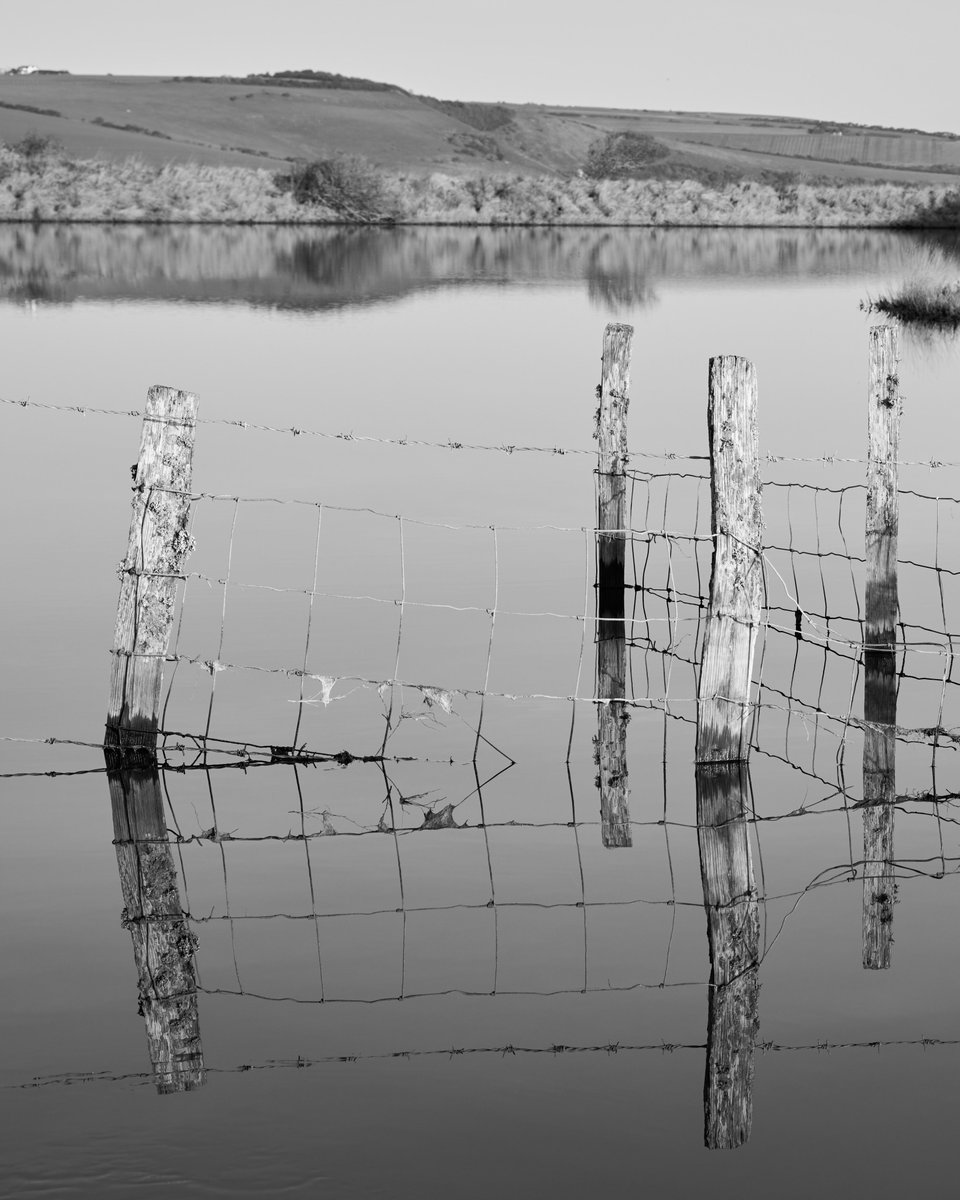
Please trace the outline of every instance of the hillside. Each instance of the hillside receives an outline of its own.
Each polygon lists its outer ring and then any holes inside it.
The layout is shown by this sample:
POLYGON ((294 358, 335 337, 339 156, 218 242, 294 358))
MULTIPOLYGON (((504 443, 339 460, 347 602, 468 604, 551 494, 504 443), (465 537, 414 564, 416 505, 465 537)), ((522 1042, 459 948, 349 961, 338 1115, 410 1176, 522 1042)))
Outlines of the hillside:
POLYGON ((119 158, 135 155, 152 164, 189 160, 212 165, 272 167, 292 158, 317 158, 338 151, 358 153, 390 169, 419 174, 574 174, 587 164, 589 151, 610 134, 640 134, 652 140, 653 154, 638 174, 649 177, 710 179, 792 177, 843 182, 853 179, 939 184, 960 184, 960 139, 955 135, 837 125, 784 117, 439 101, 384 83, 302 72, 251 79, 177 79, 146 77, 47 75, 0 76, 0 142, 14 143, 30 133, 54 137, 71 156, 119 158))

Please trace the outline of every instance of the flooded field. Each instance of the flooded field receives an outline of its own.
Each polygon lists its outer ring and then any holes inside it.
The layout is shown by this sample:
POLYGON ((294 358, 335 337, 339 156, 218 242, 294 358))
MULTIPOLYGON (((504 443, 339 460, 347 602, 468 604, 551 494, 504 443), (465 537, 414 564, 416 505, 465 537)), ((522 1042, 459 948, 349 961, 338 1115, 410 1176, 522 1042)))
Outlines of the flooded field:
POLYGON ((956 345, 901 342, 897 653, 880 660, 867 649, 867 324, 859 302, 898 277, 917 239, 885 232, 82 229, 0 229, 1 470, 6 508, 0 826, 3 830, 0 1103, 9 1138, 0 1195, 163 1196, 598 1194, 835 1195, 857 1182, 882 1197, 950 1170, 948 1126, 958 1057, 960 698, 953 657, 960 628, 960 431, 956 345), (164 668, 159 765, 106 771, 102 747, 118 596, 146 390, 161 383, 199 396, 186 563, 164 668), (713 549, 706 412, 708 358, 738 353, 757 364, 763 510, 763 613, 753 673, 749 767, 695 772, 697 694, 713 549), (624 611, 598 622, 596 390, 605 323, 632 323, 624 611))

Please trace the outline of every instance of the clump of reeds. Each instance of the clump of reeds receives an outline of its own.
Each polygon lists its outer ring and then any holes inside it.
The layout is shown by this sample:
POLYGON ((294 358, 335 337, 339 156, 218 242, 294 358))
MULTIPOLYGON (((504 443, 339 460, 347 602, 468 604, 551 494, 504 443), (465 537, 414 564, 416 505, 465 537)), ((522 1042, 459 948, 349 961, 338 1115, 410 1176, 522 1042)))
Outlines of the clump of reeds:
POLYGON ((960 267, 951 261, 937 248, 923 247, 913 252, 906 266, 902 282, 866 305, 869 311, 878 312, 898 320, 904 324, 919 328, 949 330, 960 328, 960 267))

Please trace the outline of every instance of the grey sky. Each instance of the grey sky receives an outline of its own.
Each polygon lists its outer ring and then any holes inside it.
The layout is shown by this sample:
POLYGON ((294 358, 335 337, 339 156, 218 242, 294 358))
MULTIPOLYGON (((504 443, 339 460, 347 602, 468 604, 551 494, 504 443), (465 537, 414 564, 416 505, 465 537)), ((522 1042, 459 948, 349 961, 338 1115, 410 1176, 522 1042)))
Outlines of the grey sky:
POLYGON ((463 5, 437 0, 369 0, 331 3, 315 0, 167 0, 162 7, 131 6, 127 0, 31 0, 5 11, 0 66, 27 62, 92 74, 215 74, 308 67, 366 76, 447 98, 771 113, 960 131, 960 110, 955 81, 960 9, 942 0, 917 0, 905 5, 883 0, 813 0, 793 7, 764 0, 666 0, 604 6, 530 0, 463 5))

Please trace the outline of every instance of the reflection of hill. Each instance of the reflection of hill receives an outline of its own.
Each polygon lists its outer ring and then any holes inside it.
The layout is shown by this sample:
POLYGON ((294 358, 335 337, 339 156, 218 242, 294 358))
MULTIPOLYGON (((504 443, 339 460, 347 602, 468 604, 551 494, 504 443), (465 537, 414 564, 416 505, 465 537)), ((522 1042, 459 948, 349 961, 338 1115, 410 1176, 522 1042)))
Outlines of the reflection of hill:
POLYGON ((673 279, 801 277, 851 272, 874 273, 885 269, 898 249, 918 235, 886 231, 790 229, 616 229, 314 228, 195 226, 0 226, 0 297, 68 303, 80 298, 233 302, 308 310, 396 299, 423 289, 510 282, 561 281, 586 284, 592 299, 607 306, 641 305, 650 299, 657 281, 673 279))

